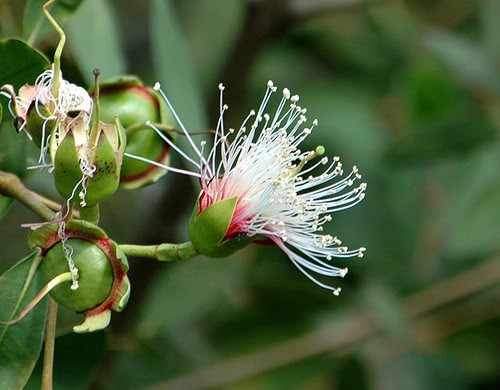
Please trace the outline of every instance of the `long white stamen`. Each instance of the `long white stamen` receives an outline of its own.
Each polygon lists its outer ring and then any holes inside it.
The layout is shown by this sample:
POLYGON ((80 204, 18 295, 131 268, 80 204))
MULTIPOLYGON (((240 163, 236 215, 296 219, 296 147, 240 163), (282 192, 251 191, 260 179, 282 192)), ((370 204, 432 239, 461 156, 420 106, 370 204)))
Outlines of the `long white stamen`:
POLYGON ((192 138, 187 130, 185 126, 179 117, 172 104, 165 93, 163 91, 159 82, 156 82, 153 87, 155 91, 159 92, 167 104, 174 117, 176 120, 191 146, 198 156, 206 163, 206 161, 201 153, 195 144, 192 138))
POLYGON ((197 173, 186 170, 175 168, 165 165, 149 159, 126 152, 125 151, 124 155, 130 158, 134 159, 154 165, 167 170, 170 171, 183 174, 200 178, 202 176, 198 173, 197 173))
POLYGON ((153 129, 165 142, 176 151, 184 158, 198 168, 200 168, 200 164, 193 160, 176 145, 160 130, 149 121, 148 122, 147 120, 146 125, 153 129))

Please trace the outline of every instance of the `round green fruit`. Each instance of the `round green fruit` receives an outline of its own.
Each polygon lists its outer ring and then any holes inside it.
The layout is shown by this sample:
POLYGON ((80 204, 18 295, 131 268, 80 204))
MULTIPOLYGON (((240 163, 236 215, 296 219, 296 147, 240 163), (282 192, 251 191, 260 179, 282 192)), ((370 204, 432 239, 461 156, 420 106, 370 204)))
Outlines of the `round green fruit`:
MULTIPOLYGON (((65 282, 55 288, 51 291, 51 295, 58 303, 67 308, 78 312, 82 312, 93 308, 104 302, 111 292, 113 281, 113 272, 109 261, 105 253, 97 246, 85 240, 77 239, 70 239, 66 242, 73 250, 73 260, 79 272, 79 288, 75 290, 71 290, 71 282, 65 282)), ((42 272, 46 283, 62 273, 69 271, 68 264, 63 251, 62 243, 60 242, 47 251, 42 263, 42 272)))

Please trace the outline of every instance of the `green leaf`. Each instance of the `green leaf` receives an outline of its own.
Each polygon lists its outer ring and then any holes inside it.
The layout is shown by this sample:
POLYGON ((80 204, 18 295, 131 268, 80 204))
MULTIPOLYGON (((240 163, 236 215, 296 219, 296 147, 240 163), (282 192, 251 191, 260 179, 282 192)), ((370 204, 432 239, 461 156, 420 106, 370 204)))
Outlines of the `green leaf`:
POLYGON ((0 221, 5 217, 9 210, 12 203, 13 203, 13 199, 11 198, 0 195, 0 221))
POLYGON ((68 24, 67 28, 68 32, 68 40, 79 68, 85 80, 91 85, 94 79, 92 71, 96 68, 100 68, 102 80, 117 76, 125 72, 127 67, 124 54, 121 47, 120 34, 113 10, 109 1, 101 0, 86 0, 78 10, 68 24))
MULTIPOLYGON (((25 7, 24 13, 23 28, 24 32, 23 34, 25 39, 32 44, 41 39, 51 32, 55 32, 53 28, 47 20, 42 10, 42 6, 46 3, 47 0, 28 0, 25 7)), ((50 13, 60 25, 63 25, 76 10, 79 7, 83 0, 59 0, 50 7, 50 13)))
MULTIPOLYGON (((41 350, 45 325, 47 306, 47 302, 45 298, 28 314, 20 321, 13 325, 0 325, 0 382, 5 389, 22 389, 32 372, 41 350)), ((37 267, 40 259, 37 251, 19 262, 0 277, 0 315, 2 321, 10 320, 14 318, 42 288, 42 277, 37 267)))
MULTIPOLYGON (((162 88, 171 101, 176 111, 188 130, 201 130, 206 129, 206 120, 200 91, 192 63, 190 50, 182 33, 170 0, 152 0, 150 8, 152 53, 155 72, 159 80, 162 84, 162 88)), ((179 143, 186 150, 192 150, 184 138, 180 136, 179 143)), ((196 141, 201 141, 204 137, 198 137, 196 141)))
POLYGON ((38 75, 49 65, 47 58, 40 52, 32 48, 27 44, 21 40, 15 39, 5 39, 0 41, 0 86, 7 83, 13 85, 15 89, 19 88, 26 83, 33 83, 38 75))
POLYGON ((482 88, 497 95, 500 95, 500 83, 495 65, 491 58, 489 58, 485 50, 476 43, 454 35, 443 32, 433 31, 426 36, 423 40, 423 45, 436 55, 461 79, 465 82, 482 88))

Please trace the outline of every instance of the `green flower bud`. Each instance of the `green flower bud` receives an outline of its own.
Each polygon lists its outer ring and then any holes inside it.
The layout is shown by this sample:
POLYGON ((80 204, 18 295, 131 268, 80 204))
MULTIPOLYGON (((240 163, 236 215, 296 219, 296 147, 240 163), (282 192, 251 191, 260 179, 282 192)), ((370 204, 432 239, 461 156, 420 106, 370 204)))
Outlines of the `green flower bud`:
POLYGON ((238 197, 229 198, 215 203, 201 210, 200 205, 203 192, 198 199, 189 222, 189 234, 191 242, 197 251, 202 254, 211 257, 226 257, 253 242, 254 238, 243 235, 229 235, 231 226, 238 202, 238 197))
MULTIPOLYGON (((155 91, 147 87, 137 78, 133 76, 123 76, 101 83, 100 88, 100 96, 101 118, 104 122, 109 122, 113 120, 117 115, 125 128, 148 121, 157 122, 161 120, 161 113, 160 100, 157 96, 155 91)), ((91 95, 95 92, 91 91, 91 95)))
POLYGON ((80 115, 71 121, 66 132, 58 145, 51 144, 51 154, 53 154, 54 170, 54 179, 57 191, 66 199, 71 199, 75 193, 79 194, 82 206, 92 206, 109 197, 117 190, 119 183, 121 166, 126 142, 126 137, 124 129, 118 119, 111 125, 99 123, 96 147, 91 147, 91 140, 88 135, 88 129, 84 116, 80 115))
POLYGON ((97 226, 83 220, 72 220, 67 223, 64 230, 63 237, 59 232, 60 226, 56 224, 41 227, 31 232, 28 241, 30 247, 40 249, 43 256, 42 265, 42 273, 47 283, 59 275, 70 270, 66 250, 71 247, 71 260, 78 271, 78 289, 72 289, 70 281, 62 283, 50 292, 51 297, 61 305, 71 310, 84 314, 85 320, 83 324, 74 327, 75 332, 88 332, 104 328, 110 323, 111 310, 122 311, 127 302, 130 292, 130 284, 127 276, 128 266, 127 259, 117 244, 113 241, 97 226))
MULTIPOLYGON (((166 125, 174 124, 174 119, 162 100, 158 97, 157 92, 143 84, 138 78, 131 76, 124 76, 102 83, 100 89, 101 118, 105 121, 111 121, 116 114, 127 131, 127 143, 126 152, 165 165, 169 165, 169 147, 153 129, 145 124, 146 122, 159 123, 166 125)), ((130 189, 135 189, 155 182, 166 173, 166 170, 148 163, 125 157, 122 166, 120 183, 123 188, 130 189)), ((175 133, 171 131, 165 131, 165 135, 169 137, 171 141, 175 142, 175 133)))

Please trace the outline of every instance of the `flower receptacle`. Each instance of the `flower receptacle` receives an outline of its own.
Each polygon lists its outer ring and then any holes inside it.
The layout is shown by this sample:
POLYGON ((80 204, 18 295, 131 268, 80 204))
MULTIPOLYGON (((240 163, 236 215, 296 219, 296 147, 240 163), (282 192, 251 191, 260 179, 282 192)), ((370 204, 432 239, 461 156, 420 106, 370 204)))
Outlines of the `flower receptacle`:
POLYGON ((233 198, 225 199, 210 205, 200 212, 200 199, 199 197, 189 223, 189 234, 191 242, 198 252, 209 257, 224 257, 228 256, 251 243, 254 239, 250 237, 242 235, 226 238, 227 233, 231 224, 238 201, 238 196, 233 198))

